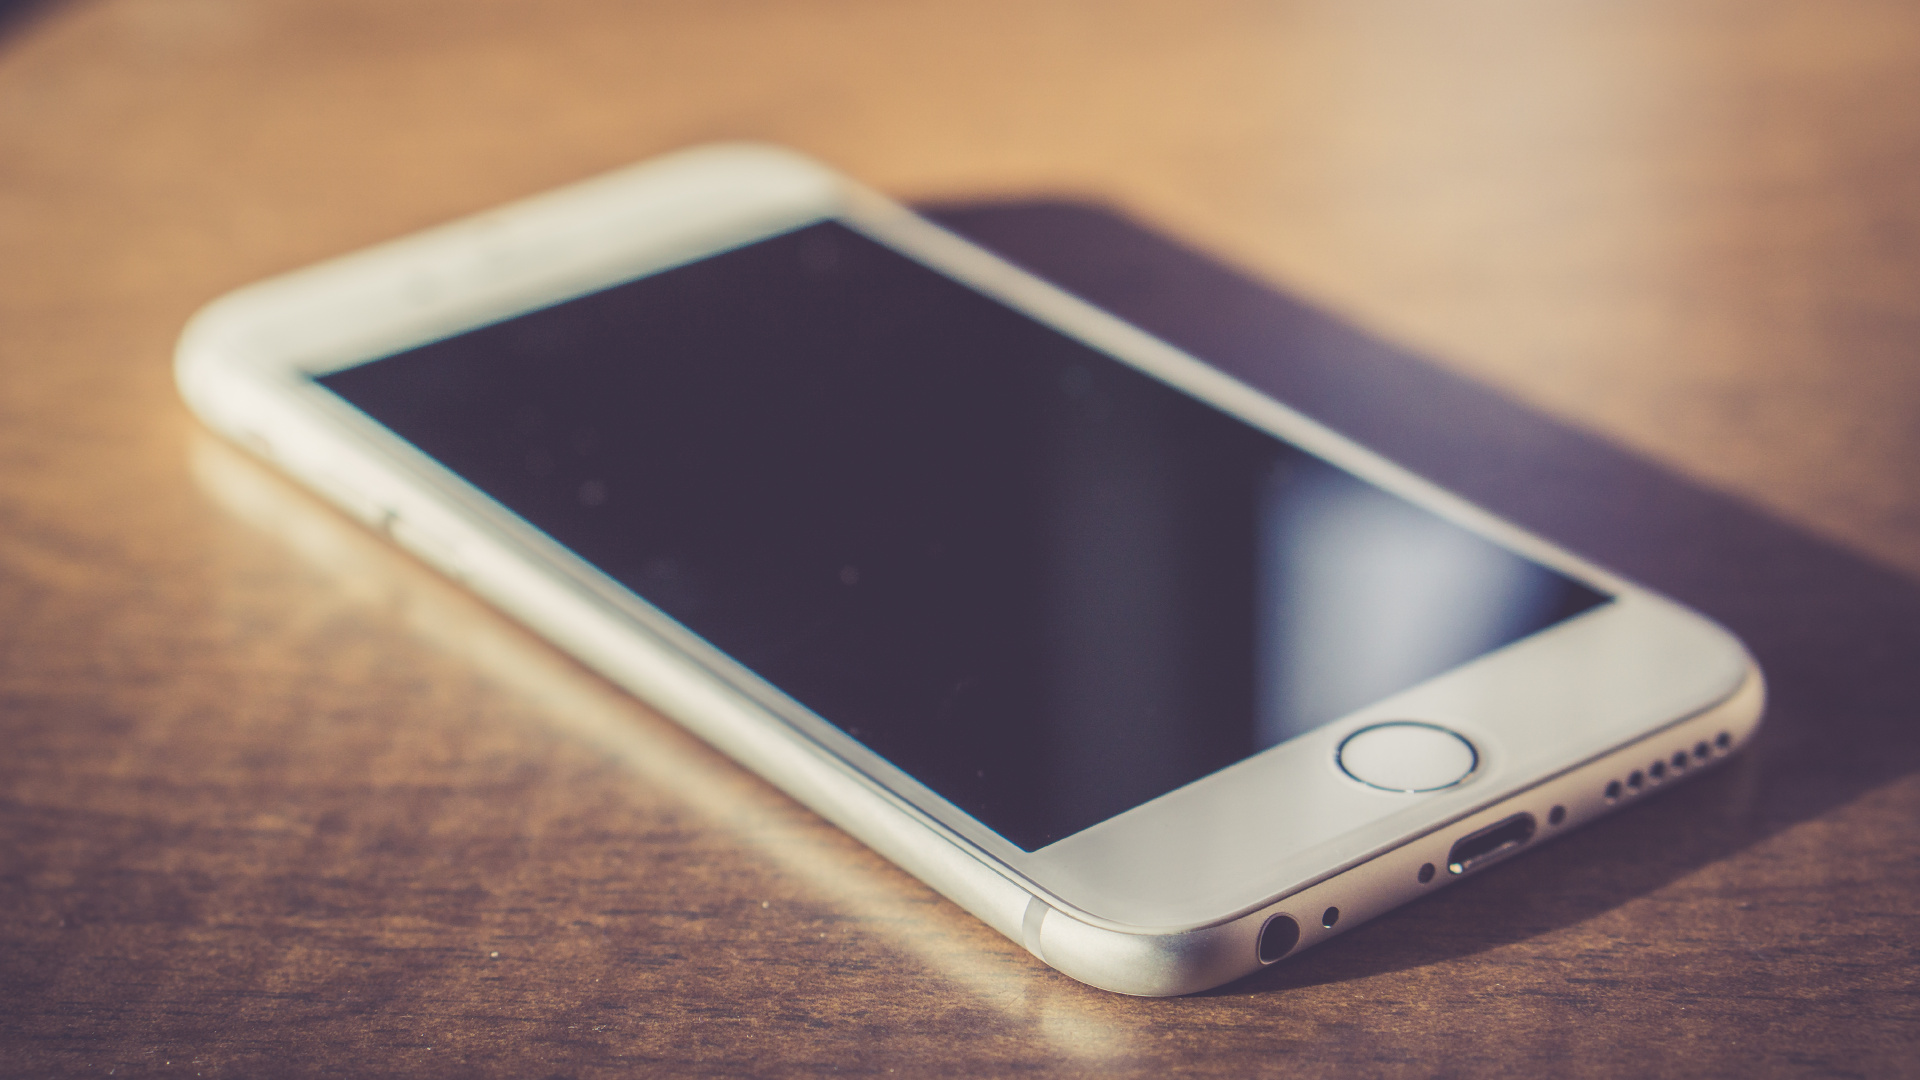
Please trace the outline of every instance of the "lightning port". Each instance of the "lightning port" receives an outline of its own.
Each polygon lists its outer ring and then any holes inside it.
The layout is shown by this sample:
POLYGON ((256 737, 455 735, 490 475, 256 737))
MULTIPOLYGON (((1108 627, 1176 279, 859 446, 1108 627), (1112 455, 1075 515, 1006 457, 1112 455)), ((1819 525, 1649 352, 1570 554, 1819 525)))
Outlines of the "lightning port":
POLYGON ((1532 814, 1522 812, 1468 835, 1454 844, 1448 857, 1448 871, 1455 875, 1460 875, 1477 866, 1491 861, 1530 841, 1536 830, 1536 821, 1532 814))

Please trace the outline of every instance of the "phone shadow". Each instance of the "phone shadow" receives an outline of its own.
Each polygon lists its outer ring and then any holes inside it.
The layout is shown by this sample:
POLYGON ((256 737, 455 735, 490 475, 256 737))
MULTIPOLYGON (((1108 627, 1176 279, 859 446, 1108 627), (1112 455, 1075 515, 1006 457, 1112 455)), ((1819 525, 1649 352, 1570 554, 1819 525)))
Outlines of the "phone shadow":
POLYGON ((62 0, 0 0, 0 43, 29 28, 58 4, 62 0))
MULTIPOLYGON (((1698 485, 1597 436, 1572 428, 1231 269, 1106 207, 1068 198, 925 207, 939 222, 1186 350, 1429 478, 1549 538, 1705 612, 1742 637, 1770 679, 1767 721, 1749 751, 1710 774, 1368 925, 1342 939, 1217 992, 1238 993, 1340 981, 1481 952, 1592 918, 1920 769, 1920 584, 1725 494, 1698 485)), ((1888 821, 1889 839, 1909 824, 1888 821)))

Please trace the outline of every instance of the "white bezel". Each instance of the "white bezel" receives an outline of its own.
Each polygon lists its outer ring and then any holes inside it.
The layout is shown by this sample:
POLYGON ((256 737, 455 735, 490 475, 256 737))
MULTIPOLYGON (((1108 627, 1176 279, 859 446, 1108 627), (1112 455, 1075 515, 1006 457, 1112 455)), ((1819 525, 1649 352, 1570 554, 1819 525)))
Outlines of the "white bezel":
POLYGON ((804 159, 769 147, 725 146, 693 151, 590 181, 241 290, 208 306, 183 334, 176 367, 183 394, 209 425, 251 447, 620 683, 629 687, 1070 974, 1130 993, 1185 992, 1253 969, 1256 959, 1222 959, 1284 900, 1319 890, 1451 826, 1459 826, 1704 714, 1743 740, 1759 717, 1758 673, 1738 641, 1710 622, 1474 507, 1201 362, 804 159), (1193 395, 1514 550, 1616 596, 1614 601, 1032 853, 1023 851, 749 672, 311 380, 319 375, 831 217, 1193 395), (1384 791, 1353 781, 1336 766, 1334 750, 1350 732, 1384 718, 1433 721, 1469 737, 1481 754, 1477 769, 1460 785, 1419 795, 1384 791))

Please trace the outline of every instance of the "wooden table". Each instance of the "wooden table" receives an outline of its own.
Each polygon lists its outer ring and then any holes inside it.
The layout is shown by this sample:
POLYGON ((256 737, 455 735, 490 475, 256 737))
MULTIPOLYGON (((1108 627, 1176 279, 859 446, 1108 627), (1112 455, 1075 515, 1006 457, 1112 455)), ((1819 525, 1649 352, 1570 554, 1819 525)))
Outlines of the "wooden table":
MULTIPOLYGON (((1920 6, 1895 2, 1639 0, 1589 5, 1353 0, 1267 4, 508 3, 502 0, 83 0, 17 8, 0 25, 0 1073, 12 1075, 653 1074, 1916 1075, 1920 1064, 1920 446, 1920 6), (196 427, 170 386, 170 344, 195 306, 246 281, 681 145, 736 136, 787 142, 912 200, 1063 197, 1103 202, 1431 358, 1433 469, 1578 547, 1588 526, 1596 547, 1757 636, 1780 696, 1762 744, 1727 768, 1212 995, 1155 1002, 1117 997, 1065 979, 509 622, 196 427), (1446 429, 1497 415, 1494 465, 1446 457, 1446 429)), ((969 219, 1021 241, 1020 215, 969 219)), ((1145 318, 1185 311, 1134 288, 1145 318)))

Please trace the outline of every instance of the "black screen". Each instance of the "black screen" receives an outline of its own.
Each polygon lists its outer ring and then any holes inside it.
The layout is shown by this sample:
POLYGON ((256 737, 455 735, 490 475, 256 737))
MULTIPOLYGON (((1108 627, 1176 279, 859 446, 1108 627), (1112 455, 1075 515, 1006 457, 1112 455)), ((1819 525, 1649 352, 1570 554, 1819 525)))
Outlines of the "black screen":
POLYGON ((1026 850, 1033 850, 1603 602, 1607 597, 1479 538, 835 223, 818 224, 334 374, 319 381, 804 705, 1026 850))

